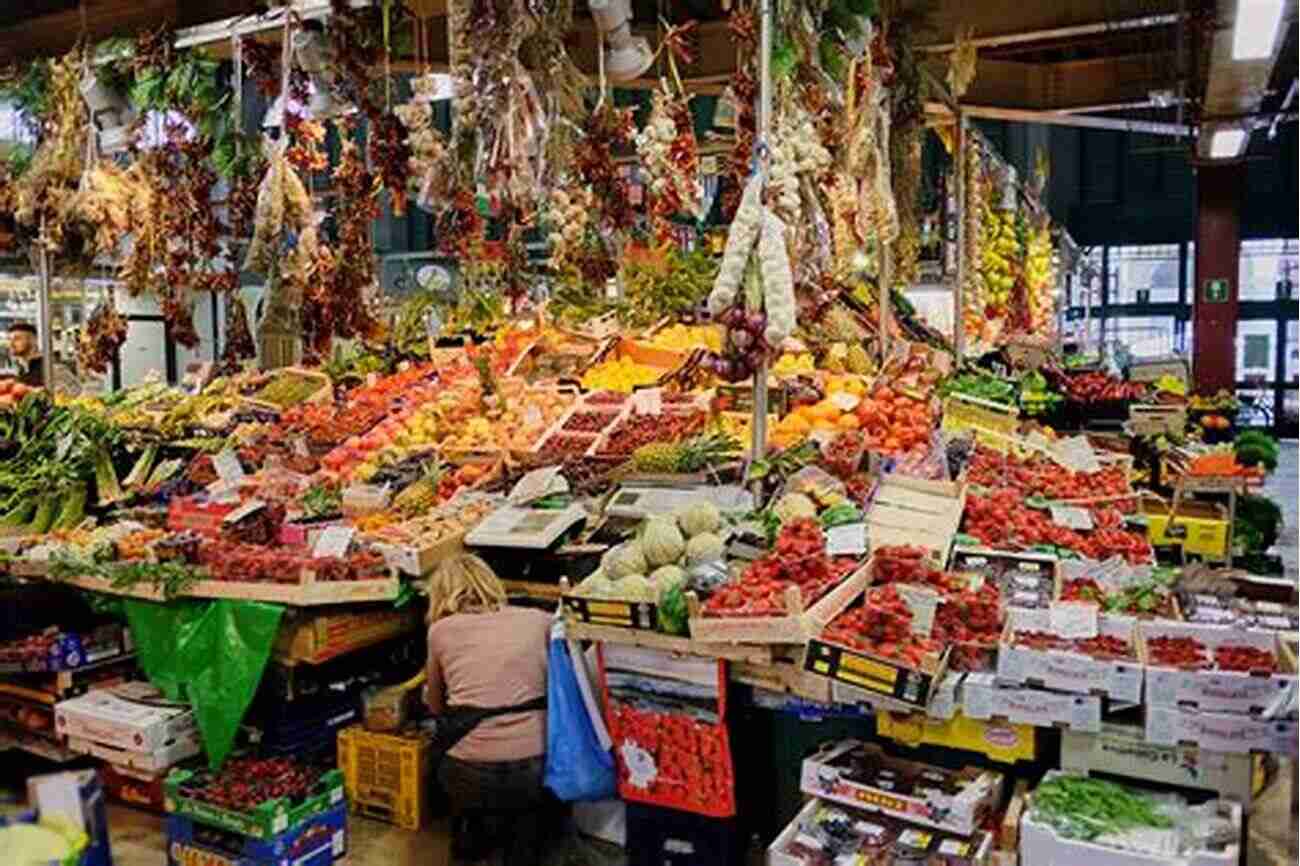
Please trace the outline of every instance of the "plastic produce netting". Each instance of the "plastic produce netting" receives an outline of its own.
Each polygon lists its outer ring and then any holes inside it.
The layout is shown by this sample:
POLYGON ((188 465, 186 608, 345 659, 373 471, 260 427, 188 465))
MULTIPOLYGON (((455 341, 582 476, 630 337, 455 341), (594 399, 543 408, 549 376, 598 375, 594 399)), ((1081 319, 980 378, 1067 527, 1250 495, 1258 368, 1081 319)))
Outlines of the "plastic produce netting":
POLYGON ((282 606, 258 602, 221 600, 209 601, 176 601, 166 604, 129 600, 123 605, 136 646, 139 662, 151 680, 169 699, 188 702, 192 706, 206 755, 213 770, 219 767, 230 753, 239 726, 259 684, 283 615, 282 606))

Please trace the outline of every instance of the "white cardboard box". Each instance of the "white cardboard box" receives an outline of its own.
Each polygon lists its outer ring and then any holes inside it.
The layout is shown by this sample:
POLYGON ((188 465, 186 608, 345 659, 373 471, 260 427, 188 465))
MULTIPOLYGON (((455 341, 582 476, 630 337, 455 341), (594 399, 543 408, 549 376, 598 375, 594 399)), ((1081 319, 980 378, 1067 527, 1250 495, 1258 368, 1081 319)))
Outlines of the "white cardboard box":
POLYGON ((1296 758, 1300 726, 1294 719, 1265 720, 1251 715, 1212 712, 1185 707, 1148 705, 1146 709, 1145 735, 1148 742, 1160 745, 1193 744, 1209 750, 1232 753, 1271 752, 1296 758))
POLYGON ((1099 772, 1173 785, 1214 791, 1248 805, 1254 798, 1256 769, 1263 757, 1217 751, 1192 745, 1167 745, 1148 742, 1140 725, 1103 724, 1100 734, 1063 731, 1061 742, 1061 768, 1067 771, 1084 773, 1099 772))
MULTIPOLYGON (((808 866, 808 862, 802 858, 785 853, 784 849, 799 833, 802 826, 824 803, 816 798, 810 798, 794 818, 786 825, 767 849, 767 866, 808 866)), ((973 849, 969 858, 972 866, 993 866, 993 836, 983 831, 962 842, 973 849)))
POLYGON ((196 732, 196 722, 192 711, 187 707, 163 702, 155 689, 147 683, 131 682, 109 689, 91 691, 85 695, 55 704, 55 725, 59 734, 137 752, 153 752, 196 732))
POLYGON ((1259 713, 1298 680, 1294 672, 1285 672, 1288 662, 1280 651, 1276 633, 1240 628, 1158 620, 1141 623, 1138 628, 1140 651, 1145 662, 1146 704, 1159 706, 1190 705, 1206 711, 1242 713, 1259 713), (1274 673, 1227 671, 1186 670, 1149 663, 1147 641, 1155 637, 1179 637, 1197 639, 1206 646, 1211 657, 1218 646, 1225 644, 1248 646, 1273 653, 1284 672, 1274 673))
POLYGON ((68 737, 68 748, 75 752, 97 757, 122 769, 149 774, 158 774, 188 758, 198 754, 202 749, 196 729, 182 734, 169 742, 151 751, 140 751, 112 746, 73 736, 68 737))
POLYGON ((1043 726, 1063 726, 1075 731, 1096 732, 1101 728, 1101 699, 1094 695, 1071 694, 1024 687, 998 687, 994 675, 972 673, 966 675, 962 688, 962 710, 967 717, 975 719, 1004 719, 1011 722, 1043 726))
MULTIPOLYGON (((879 747, 854 740, 846 740, 828 744, 821 751, 803 759, 800 790, 809 795, 856 808, 880 812, 904 820, 960 835, 972 834, 1001 802, 1004 777, 999 772, 968 767, 964 771, 969 781, 963 789, 951 795, 931 789, 923 793, 906 795, 880 789, 849 779, 845 768, 835 763, 857 749, 873 750, 883 755, 879 747)), ((885 758, 886 763, 933 769, 925 765, 893 758, 885 758)))
MULTIPOLYGON (((1007 612, 1007 625, 999 648, 997 674, 998 680, 1013 685, 1033 684, 1060 691, 1084 694, 1101 694, 1117 701, 1136 704, 1142 700, 1142 667, 1139 661, 1098 660, 1078 652, 1055 650, 1041 650, 1012 644, 1016 631, 1050 631, 1049 610, 1010 608, 1007 612)), ((1119 637, 1133 645, 1135 620, 1126 616, 1102 615, 1098 618, 1098 634, 1119 637)))
MULTIPOLYGON (((1171 857, 1126 850, 1086 841, 1061 837, 1049 826, 1037 823, 1028 813, 1022 820, 1020 831, 1020 866, 1234 866, 1238 863, 1240 842, 1227 846, 1221 851, 1197 851, 1186 857, 1171 857)), ((1220 806, 1236 826, 1238 841, 1241 834, 1242 811, 1240 805, 1232 801, 1220 800, 1220 806)))

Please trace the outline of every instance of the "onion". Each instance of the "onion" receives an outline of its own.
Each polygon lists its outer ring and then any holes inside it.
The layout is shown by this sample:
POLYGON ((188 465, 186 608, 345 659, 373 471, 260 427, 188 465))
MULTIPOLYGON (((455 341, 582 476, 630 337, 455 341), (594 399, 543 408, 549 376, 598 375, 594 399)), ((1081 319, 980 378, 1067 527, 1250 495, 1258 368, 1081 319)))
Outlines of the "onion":
POLYGON ((744 328, 754 335, 758 335, 764 332, 767 319, 765 315, 761 312, 751 312, 745 318, 744 328))
POLYGON ((725 381, 734 381, 733 375, 734 369, 734 365, 732 361, 727 359, 719 359, 716 371, 716 374, 725 381))
POLYGON ((737 306, 733 306, 724 312, 721 318, 723 324, 730 328, 740 328, 745 322, 746 317, 743 308, 737 306))
POLYGON ((728 335, 731 342, 737 349, 743 350, 749 347, 754 341, 754 336, 749 331, 741 329, 729 331, 728 335))

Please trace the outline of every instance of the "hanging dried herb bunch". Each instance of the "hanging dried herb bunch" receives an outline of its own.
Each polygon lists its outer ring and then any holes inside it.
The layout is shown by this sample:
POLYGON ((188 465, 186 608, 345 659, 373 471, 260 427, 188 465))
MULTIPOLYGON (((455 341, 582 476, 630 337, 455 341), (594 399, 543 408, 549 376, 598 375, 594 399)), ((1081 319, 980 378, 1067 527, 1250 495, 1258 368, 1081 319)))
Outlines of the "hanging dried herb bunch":
POLYGON ((109 300, 96 308, 89 317, 85 329, 78 337, 78 361, 82 370, 101 374, 107 371, 127 337, 127 323, 117 310, 110 295, 109 300))
POLYGON ((90 127, 88 114, 79 89, 83 59, 80 50, 75 50, 51 62, 49 84, 45 100, 46 114, 42 119, 39 142, 28 167, 16 182, 14 191, 15 219, 20 224, 43 232, 42 240, 51 251, 65 251, 65 241, 71 246, 79 245, 79 238, 65 237, 65 221, 70 217, 74 197, 79 185, 85 156, 86 138, 90 127))

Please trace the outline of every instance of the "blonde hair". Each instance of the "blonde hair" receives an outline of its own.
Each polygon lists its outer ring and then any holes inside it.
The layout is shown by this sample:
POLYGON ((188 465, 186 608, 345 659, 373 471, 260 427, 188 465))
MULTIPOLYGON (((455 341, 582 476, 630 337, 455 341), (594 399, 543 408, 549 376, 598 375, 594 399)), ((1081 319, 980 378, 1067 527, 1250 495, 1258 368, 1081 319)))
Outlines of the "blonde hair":
POLYGON ((506 604, 506 592, 504 586, 489 566, 480 557, 469 554, 459 554, 444 560, 431 575, 428 585, 428 593, 430 601, 428 621, 432 622, 457 613, 468 612, 486 612, 498 610, 506 604))

